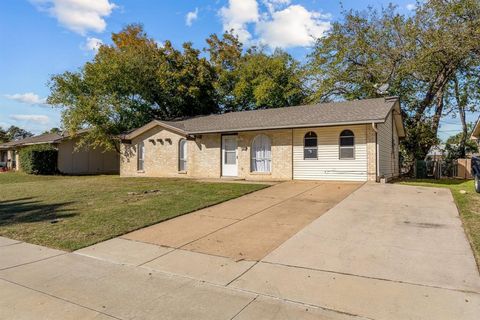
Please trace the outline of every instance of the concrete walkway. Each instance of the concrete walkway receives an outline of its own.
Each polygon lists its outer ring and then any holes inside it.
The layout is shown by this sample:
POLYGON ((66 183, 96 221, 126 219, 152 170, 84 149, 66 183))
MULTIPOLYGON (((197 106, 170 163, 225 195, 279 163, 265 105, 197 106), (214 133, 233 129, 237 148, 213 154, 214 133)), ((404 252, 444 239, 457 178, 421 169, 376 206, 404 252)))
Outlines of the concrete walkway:
MULTIPOLYGON (((260 261, 236 261, 231 258, 118 238, 69 254, 0 237, 0 319, 91 319, 328 319, 332 320, 373 319, 477 319, 480 312, 480 278, 468 243, 464 234, 452 196, 448 190, 394 185, 366 184, 268 254, 260 261)), ((306 207, 323 193, 320 188, 301 191, 296 195, 306 207)), ((276 196, 287 197, 279 188, 276 196)), ((289 214, 301 214, 299 207, 289 214)))

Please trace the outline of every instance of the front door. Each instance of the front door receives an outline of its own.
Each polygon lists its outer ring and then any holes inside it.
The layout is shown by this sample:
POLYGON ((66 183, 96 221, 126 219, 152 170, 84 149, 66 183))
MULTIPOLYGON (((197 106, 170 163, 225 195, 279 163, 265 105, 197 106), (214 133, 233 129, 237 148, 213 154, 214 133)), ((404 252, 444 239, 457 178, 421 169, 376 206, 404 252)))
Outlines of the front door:
POLYGON ((222 176, 228 176, 233 177, 237 176, 238 172, 237 167, 237 135, 226 135, 222 137, 222 176))

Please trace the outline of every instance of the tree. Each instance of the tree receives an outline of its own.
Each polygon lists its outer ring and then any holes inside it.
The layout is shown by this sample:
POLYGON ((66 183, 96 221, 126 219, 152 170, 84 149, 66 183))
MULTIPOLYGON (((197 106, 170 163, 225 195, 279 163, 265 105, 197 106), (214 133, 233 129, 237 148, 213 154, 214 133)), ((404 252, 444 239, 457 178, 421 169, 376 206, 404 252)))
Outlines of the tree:
POLYGON ((10 141, 15 141, 27 138, 28 137, 32 137, 33 135, 32 133, 16 126, 10 126, 7 130, 6 132, 7 142, 10 141))
POLYGON ((51 128, 51 129, 44 132, 42 133, 44 134, 48 134, 55 133, 60 134, 62 132, 60 128, 56 127, 55 127, 51 128))
POLYGON ((8 142, 7 132, 1 127, 0 128, 0 143, 3 143, 8 142))
POLYGON ((446 145, 447 149, 450 153, 454 153, 454 159, 462 158, 466 158, 466 154, 470 154, 478 152, 478 147, 477 143, 469 139, 465 139, 465 135, 470 136, 472 132, 474 127, 474 123, 468 123, 466 126, 467 130, 466 133, 460 132, 455 135, 449 137, 446 141, 446 145))
POLYGON ((388 94, 400 96, 407 133, 403 146, 410 158, 424 158, 431 146, 438 142, 437 133, 441 117, 447 109, 451 108, 448 91, 456 77, 461 77, 460 84, 465 82, 465 68, 477 68, 480 64, 480 3, 476 0, 431 0, 417 3, 416 13, 410 17, 399 14, 393 5, 378 12, 372 8, 364 12, 350 11, 344 13, 344 21, 334 23, 331 31, 325 38, 319 39, 309 60, 310 80, 313 85, 311 100, 322 101, 334 99, 353 99, 377 97, 385 95, 379 88, 388 86, 388 94))
POLYGON ((87 143, 107 149, 117 148, 119 134, 143 125, 155 118, 169 120, 176 118, 217 112, 216 93, 213 84, 216 73, 205 58, 200 57, 200 51, 193 48, 190 43, 183 44, 183 51, 176 50, 168 40, 161 46, 147 36, 141 25, 129 25, 120 32, 112 35, 113 45, 101 45, 93 61, 87 63, 77 72, 66 72, 52 77, 49 84, 51 91, 47 102, 62 108, 62 121, 67 131, 73 134, 78 130, 85 127, 92 128, 80 140, 80 145, 87 143))
POLYGON ((210 62, 217 72, 217 79, 215 83, 220 107, 223 112, 282 107, 296 105, 303 102, 306 96, 303 81, 303 72, 299 62, 286 52, 277 49, 272 54, 268 54, 262 49, 252 47, 244 51, 242 45, 231 32, 226 32, 221 39, 216 35, 212 35, 207 41, 209 46, 206 50, 210 56, 210 62))

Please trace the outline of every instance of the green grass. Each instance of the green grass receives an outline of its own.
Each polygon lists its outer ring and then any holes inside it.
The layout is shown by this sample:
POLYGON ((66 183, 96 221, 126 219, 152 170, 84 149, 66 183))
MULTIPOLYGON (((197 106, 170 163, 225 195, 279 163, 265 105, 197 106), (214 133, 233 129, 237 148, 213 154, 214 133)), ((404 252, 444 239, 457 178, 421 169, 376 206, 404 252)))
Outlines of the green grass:
POLYGON ((466 232, 472 247, 478 265, 480 268, 480 194, 474 191, 474 180, 464 180, 447 179, 443 180, 405 180, 398 183, 411 185, 433 187, 444 187, 450 189, 457 205, 466 232), (467 193, 465 195, 459 192, 464 189, 467 193))
POLYGON ((260 184, 206 183, 183 179, 141 178, 121 178, 117 176, 36 176, 17 173, 1 173, 0 178, 0 235, 32 243, 65 250, 74 250, 183 214, 255 191, 266 187, 260 184))

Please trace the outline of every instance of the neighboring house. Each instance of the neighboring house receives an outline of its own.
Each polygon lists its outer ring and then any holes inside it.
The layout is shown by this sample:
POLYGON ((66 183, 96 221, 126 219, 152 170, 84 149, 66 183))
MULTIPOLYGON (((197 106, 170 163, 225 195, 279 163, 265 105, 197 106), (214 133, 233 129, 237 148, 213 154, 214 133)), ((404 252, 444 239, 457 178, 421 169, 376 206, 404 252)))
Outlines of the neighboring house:
POLYGON ((472 132, 471 138, 472 140, 477 142, 480 151, 480 115, 479 117, 474 128, 472 132))
POLYGON ((75 150, 79 137, 72 137, 57 133, 48 133, 16 141, 12 141, 8 143, 0 144, 0 167, 3 163, 9 170, 21 170, 21 164, 19 160, 19 151, 23 148, 27 146, 45 144, 52 144, 58 151, 58 170, 64 174, 90 174, 115 173, 119 173, 119 156, 117 152, 110 151, 104 152, 103 150, 91 148, 82 148, 75 150))
POLYGON ((444 158, 447 153, 445 144, 438 144, 440 145, 435 145, 431 147, 425 158, 427 160, 439 161, 444 159, 444 158))
POLYGON ((363 181, 378 181, 382 178, 390 179, 399 175, 399 139, 405 136, 398 97, 353 101, 238 112, 196 117, 178 121, 163 121, 155 120, 131 132, 123 137, 121 148, 120 175, 128 176, 215 178, 226 177, 251 180, 284 180, 297 179, 363 181))

